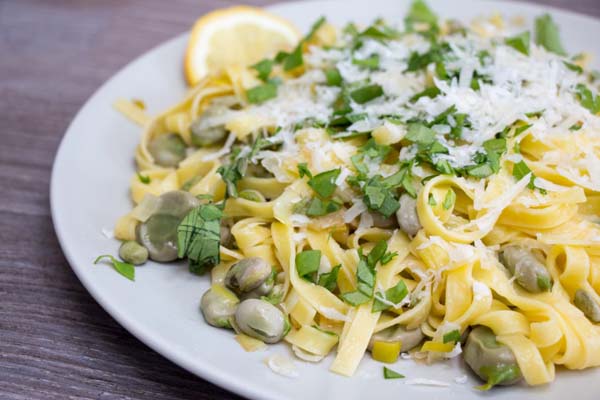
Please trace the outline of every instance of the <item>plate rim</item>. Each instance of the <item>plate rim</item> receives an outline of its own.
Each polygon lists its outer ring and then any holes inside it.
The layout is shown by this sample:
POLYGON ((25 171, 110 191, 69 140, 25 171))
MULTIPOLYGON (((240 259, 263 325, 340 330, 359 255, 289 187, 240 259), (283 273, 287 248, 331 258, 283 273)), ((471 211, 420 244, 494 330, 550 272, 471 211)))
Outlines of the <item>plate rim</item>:
MULTIPOLYGON (((121 66, 97 87, 76 112, 66 128, 58 146, 53 160, 49 185, 50 201, 50 212, 53 228, 59 243, 60 248, 70 267, 82 285, 97 303, 122 327, 137 339, 161 356, 199 378, 217 386, 222 390, 231 392, 237 395, 253 399, 272 400, 279 400, 284 399, 285 395, 258 389, 255 384, 249 385, 243 380, 230 380, 228 375, 222 373, 217 369, 212 369, 207 361, 201 364, 189 362, 177 352, 173 351, 169 348, 169 342, 157 337, 152 331, 141 326, 125 313, 120 311, 117 307, 112 305, 99 286, 95 286, 90 278, 85 276, 82 268, 77 266, 74 255, 70 252, 65 238, 66 234, 58 221, 60 212, 58 208, 58 162, 65 151, 67 139, 76 133, 73 128, 83 117, 83 111, 87 109, 93 101, 102 91, 127 70, 149 58, 153 53, 178 41, 182 40, 189 35, 189 31, 184 31, 146 50, 121 66)), ((504 4, 521 7, 542 12, 562 14, 570 17, 583 18, 592 23, 600 24, 600 17, 591 16, 578 11, 574 11, 552 5, 537 4, 527 1, 495 0, 484 1, 491 4, 504 4)), ((321 3, 343 3, 345 0, 310 0, 306 1, 296 0, 287 2, 281 2, 259 7, 271 11, 289 7, 313 7, 321 3)), ((465 0, 470 3, 478 0, 465 0)))

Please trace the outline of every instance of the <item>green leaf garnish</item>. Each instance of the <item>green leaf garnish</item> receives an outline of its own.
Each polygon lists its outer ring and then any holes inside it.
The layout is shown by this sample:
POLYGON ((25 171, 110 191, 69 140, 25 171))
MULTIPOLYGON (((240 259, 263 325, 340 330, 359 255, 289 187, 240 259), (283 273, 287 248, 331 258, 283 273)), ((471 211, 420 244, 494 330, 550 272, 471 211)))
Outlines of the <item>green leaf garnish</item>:
POLYGON ((362 254, 362 249, 359 249, 359 261, 356 274, 357 278, 357 290, 341 294, 340 296, 344 301, 353 306, 357 306, 366 303, 372 299, 374 294, 375 274, 375 265, 385 256, 387 249, 387 244, 383 241, 379 241, 374 247, 367 257, 362 254))
POLYGON ((559 29, 557 25, 549 14, 545 14, 535 19, 535 43, 542 46, 547 50, 555 53, 559 55, 566 56, 566 52, 561 42, 559 29))
POLYGON ((369 209, 378 212, 387 218, 397 211, 400 206, 395 194, 393 193, 391 188, 385 185, 381 176, 376 175, 366 183, 363 189, 364 196, 363 200, 369 209))
POLYGON ((96 264, 103 259, 108 259, 116 271, 123 276, 132 281, 135 281, 135 269, 134 265, 120 261, 111 255, 100 255, 95 259, 94 264, 96 264))
POLYGON ((380 59, 378 54, 375 54, 365 59, 359 59, 353 58, 352 61, 353 64, 365 69, 369 69, 374 70, 378 68, 380 59))
POLYGON ((383 90, 381 86, 377 84, 371 84, 354 90, 350 92, 350 96, 355 102, 359 104, 363 104, 368 102, 383 95, 383 90))
POLYGON ((460 331, 458 330, 453 330, 443 335, 443 343, 447 343, 452 342, 456 343, 460 341, 461 337, 460 331))
POLYGON ((318 285, 322 286, 332 292, 337 288, 337 279, 342 265, 336 265, 330 272, 326 273, 320 275, 318 281, 318 285))
POLYGON ((379 292, 375 294, 373 303, 372 312, 378 312, 386 310, 393 307, 389 303, 397 305, 408 295, 408 290, 404 281, 400 280, 397 285, 387 290, 383 293, 379 292))
POLYGON ((311 217, 316 217, 326 215, 337 211, 343 207, 341 203, 335 200, 325 200, 315 197, 307 202, 304 214, 311 217))
POLYGON ((271 73, 274 62, 275 61, 273 61, 269 59, 265 59, 251 66, 251 68, 255 69, 258 73, 258 76, 261 80, 266 82, 269 78, 270 73, 271 73))
POLYGON ((513 166, 513 176, 518 180, 520 180, 532 171, 530 169, 525 162, 521 160, 513 166))
POLYGON ((431 193, 429 193, 428 202, 429 205, 432 206, 436 206, 437 204, 437 203, 433 194, 431 193))
POLYGON ((297 165, 298 169, 300 178, 304 178, 302 177, 307 176, 310 178, 312 178, 312 174, 308 168, 307 163, 300 163, 297 165))
POLYGON ((578 65, 565 61, 563 61, 564 65, 570 70, 575 72, 579 74, 582 74, 583 72, 583 68, 578 65))
POLYGON ((477 387, 475 388, 482 391, 486 391, 499 384, 503 382, 513 380, 517 378, 521 375, 521 371, 517 365, 495 365, 493 366, 485 366, 480 369, 480 373, 488 379, 486 384, 477 387))
POLYGON ((418 93, 412 96, 409 100, 412 104, 416 102, 421 98, 423 97, 434 98, 441 94, 441 93, 440 89, 434 86, 433 87, 429 87, 418 93))
POLYGON ((320 173, 314 176, 309 179, 308 184, 314 191, 322 197, 326 198, 332 195, 337 187, 335 182, 342 170, 338 168, 320 173))
POLYGON ((438 19, 437 15, 431 10, 423 0, 414 0, 410 8, 408 13, 405 18, 405 22, 407 30, 411 31, 415 29, 415 25, 419 23, 427 24, 431 27, 437 27, 437 23, 438 19))
POLYGON ((177 245, 179 258, 187 257, 190 264, 190 271, 199 274, 203 273, 206 269, 218 264, 220 261, 220 235, 221 219, 223 215, 222 209, 213 204, 204 204, 190 211, 183 219, 180 223, 177 229, 177 245))
POLYGON ((317 272, 320 266, 321 254, 321 250, 307 250, 297 254, 295 258, 296 268, 299 276, 305 278, 310 275, 317 272))
POLYGON ((338 69, 336 67, 325 70, 326 81, 328 86, 341 86, 343 80, 341 75, 338 69))
POLYGON ((587 87, 583 84, 579 83, 576 87, 576 95, 581 105, 585 108, 589 110, 592 114, 596 114, 600 113, 600 96, 596 95, 587 87))
POLYGON ((389 368, 384 366, 383 369, 384 380, 385 379, 400 379, 405 378, 405 376, 389 368))
POLYGON ((294 69, 302 65, 303 65, 303 41, 301 41, 295 49, 291 53, 287 55, 283 62, 283 67, 285 71, 289 71, 294 69))
POLYGON ((505 44, 528 56, 529 56, 530 52, 530 32, 526 31, 516 36, 510 37, 505 39, 505 44))
POLYGON ((138 172, 136 172, 138 178, 140 182, 144 184, 148 184, 151 183, 151 179, 149 176, 145 176, 141 174, 138 172))
POLYGON ((259 85, 247 90, 246 94, 248 102, 252 104, 257 104, 262 103, 273 98, 277 97, 277 91, 278 87, 276 83, 271 80, 263 84, 259 85))
POLYGON ((435 140, 436 134, 433 130, 426 126, 420 123, 411 123, 408 127, 408 132, 404 138, 410 141, 422 145, 428 145, 432 144, 435 140))
POLYGON ((446 194, 444 199, 442 205, 445 210, 448 210, 454 206, 456 200, 456 196, 455 192, 451 189, 449 189, 446 194))

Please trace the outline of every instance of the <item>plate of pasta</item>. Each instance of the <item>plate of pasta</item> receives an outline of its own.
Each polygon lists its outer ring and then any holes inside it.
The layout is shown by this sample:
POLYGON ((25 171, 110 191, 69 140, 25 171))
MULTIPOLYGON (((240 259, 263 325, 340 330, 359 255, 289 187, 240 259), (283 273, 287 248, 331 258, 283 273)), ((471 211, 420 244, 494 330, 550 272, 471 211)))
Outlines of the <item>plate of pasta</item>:
POLYGON ((127 65, 96 92, 72 122, 58 151, 51 184, 52 216, 60 243, 75 273, 98 302, 125 328, 164 356, 201 377, 244 396, 259 399, 306 399, 383 397, 475 399, 487 394, 501 400, 537 395, 556 400, 576 391, 580 399, 594 399, 593 382, 600 374, 600 276, 600 76, 590 55, 600 53, 594 38, 600 35, 600 23, 588 17, 526 4, 491 1, 370 1, 312 1, 282 4, 268 8, 232 7, 202 16, 189 33, 174 38, 127 65))

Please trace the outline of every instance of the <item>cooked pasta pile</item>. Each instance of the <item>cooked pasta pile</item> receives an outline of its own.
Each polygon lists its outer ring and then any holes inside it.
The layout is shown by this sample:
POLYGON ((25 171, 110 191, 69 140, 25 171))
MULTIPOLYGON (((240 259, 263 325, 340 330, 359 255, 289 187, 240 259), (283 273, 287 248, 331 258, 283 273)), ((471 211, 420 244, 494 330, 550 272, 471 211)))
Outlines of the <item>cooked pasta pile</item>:
POLYGON ((583 69, 584 56, 567 57, 554 24, 549 16, 538 17, 531 35, 524 24, 509 23, 497 16, 464 26, 455 21, 441 21, 419 0, 401 25, 378 20, 366 28, 350 24, 338 30, 321 18, 297 47, 270 57, 251 67, 232 66, 203 80, 179 103, 147 122, 135 156, 139 172, 131 179, 131 194, 136 207, 116 223, 116 238, 140 241, 140 229, 154 214, 164 193, 184 190, 197 198, 192 210, 178 216, 176 230, 168 235, 179 258, 188 258, 192 273, 210 272, 213 290, 230 299, 238 314, 212 325, 234 328, 245 347, 256 346, 261 333, 252 336, 237 318, 245 298, 240 276, 234 286, 227 271, 242 260, 259 258, 273 268, 268 289, 257 298, 275 305, 284 315, 285 338, 299 358, 316 362, 333 353, 332 371, 350 377, 369 348, 375 360, 394 361, 402 351, 431 362, 460 355, 471 328, 481 326, 491 329, 496 345, 509 350, 516 364, 496 363, 493 370, 471 366, 491 386, 522 378, 531 386, 553 381, 556 364, 577 370, 600 365, 600 172, 600 104, 594 74, 583 69), (404 333, 420 330, 416 343, 409 346, 406 339, 385 340, 399 326, 404 333))

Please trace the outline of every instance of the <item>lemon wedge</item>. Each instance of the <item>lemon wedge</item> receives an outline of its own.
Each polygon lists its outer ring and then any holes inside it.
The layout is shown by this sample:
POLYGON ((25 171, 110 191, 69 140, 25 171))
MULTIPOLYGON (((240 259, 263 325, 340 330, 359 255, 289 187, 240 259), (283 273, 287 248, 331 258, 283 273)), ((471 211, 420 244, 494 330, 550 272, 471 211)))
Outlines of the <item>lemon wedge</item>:
POLYGON ((245 66, 254 64, 267 56, 271 56, 280 50, 289 51, 294 48, 300 39, 300 32, 289 21, 258 8, 243 6, 237 6, 211 12, 198 19, 192 29, 185 57, 184 70, 187 81, 192 87, 207 75, 217 73, 227 66, 245 66))

